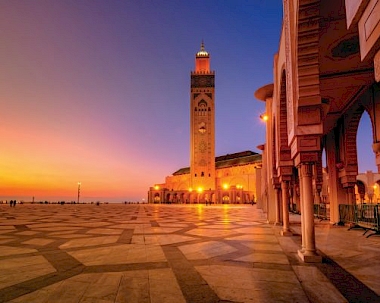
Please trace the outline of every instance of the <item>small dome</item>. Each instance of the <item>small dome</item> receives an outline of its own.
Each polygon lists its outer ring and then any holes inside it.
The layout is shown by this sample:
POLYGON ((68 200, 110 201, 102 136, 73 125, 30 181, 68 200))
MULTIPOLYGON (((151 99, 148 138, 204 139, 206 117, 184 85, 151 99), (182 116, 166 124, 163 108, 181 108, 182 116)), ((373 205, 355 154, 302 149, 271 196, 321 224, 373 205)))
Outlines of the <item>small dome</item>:
POLYGON ((205 52, 204 45, 203 41, 202 40, 201 47, 201 48, 199 52, 197 52, 196 56, 199 57, 208 57, 209 55, 209 54, 206 50, 205 52))

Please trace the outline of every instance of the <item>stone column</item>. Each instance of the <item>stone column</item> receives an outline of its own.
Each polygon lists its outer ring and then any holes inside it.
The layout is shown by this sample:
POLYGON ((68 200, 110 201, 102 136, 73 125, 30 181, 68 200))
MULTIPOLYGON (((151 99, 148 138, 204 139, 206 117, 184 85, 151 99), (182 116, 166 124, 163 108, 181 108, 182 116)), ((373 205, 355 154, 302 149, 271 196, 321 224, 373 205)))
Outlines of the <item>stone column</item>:
POLYGON ((305 232, 305 228, 304 217, 302 214, 304 213, 303 208, 303 204, 301 200, 304 197, 303 192, 303 185, 302 183, 300 173, 299 176, 298 182, 299 193, 299 197, 297 194, 298 200, 298 204, 299 204, 297 209, 301 214, 301 251, 304 251, 306 245, 305 244, 305 236, 304 238, 305 232))
POLYGON ((304 226, 302 237, 304 240, 304 248, 298 251, 299 257, 306 263, 316 263, 322 261, 322 257, 317 254, 316 249, 315 240, 314 217, 314 207, 312 187, 312 163, 301 163, 299 167, 300 177, 302 186, 301 197, 301 211, 302 223, 304 226))
POLYGON ((327 158, 328 180, 329 194, 328 198, 330 203, 330 223, 334 224, 338 223, 340 219, 339 214, 339 204, 345 204, 346 194, 339 179, 337 163, 337 159, 336 152, 337 148, 338 148, 334 132, 330 132, 326 137, 326 141, 325 148, 327 158))
POLYGON ((296 210, 296 212, 300 213, 301 212, 300 195, 301 190, 301 186, 298 181, 294 186, 293 197, 296 210))
POLYGON ((322 201, 321 200, 321 189, 320 187, 316 187, 315 192, 315 200, 314 198, 315 204, 316 204, 320 205, 322 201))
POLYGON ((278 188, 276 188, 274 189, 275 193, 275 209, 276 207, 275 214, 275 220, 274 224, 276 225, 280 224, 281 220, 280 219, 280 192, 278 188))
POLYGON ((234 187, 232 190, 232 201, 229 202, 231 203, 236 203, 236 190, 234 187))
POLYGON ((282 237, 283 236, 288 236, 292 235, 292 234, 289 228, 289 184, 286 180, 281 182, 282 201, 283 221, 283 228, 281 232, 282 237))
POLYGON ((347 190, 347 200, 349 205, 353 205, 356 204, 354 192, 354 187, 347 187, 346 192, 347 190))

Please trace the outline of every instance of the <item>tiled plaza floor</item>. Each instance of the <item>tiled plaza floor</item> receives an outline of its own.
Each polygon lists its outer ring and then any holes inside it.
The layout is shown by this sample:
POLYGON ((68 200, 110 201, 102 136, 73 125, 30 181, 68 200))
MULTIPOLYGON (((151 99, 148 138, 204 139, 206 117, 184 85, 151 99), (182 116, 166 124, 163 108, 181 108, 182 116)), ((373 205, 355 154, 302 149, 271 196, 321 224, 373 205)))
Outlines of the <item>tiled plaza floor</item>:
POLYGON ((380 237, 374 236, 366 239, 360 230, 347 231, 346 227, 332 227, 324 223, 318 223, 316 228, 317 246, 325 257, 325 262, 321 264, 304 264, 296 257, 300 242, 298 216, 290 215, 295 236, 280 237, 280 227, 267 224, 263 212, 250 205, 234 206, 118 204, 87 205, 23 204, 12 208, 7 205, 0 205, 0 302, 72 303, 171 302, 301 302, 380 302, 380 237))

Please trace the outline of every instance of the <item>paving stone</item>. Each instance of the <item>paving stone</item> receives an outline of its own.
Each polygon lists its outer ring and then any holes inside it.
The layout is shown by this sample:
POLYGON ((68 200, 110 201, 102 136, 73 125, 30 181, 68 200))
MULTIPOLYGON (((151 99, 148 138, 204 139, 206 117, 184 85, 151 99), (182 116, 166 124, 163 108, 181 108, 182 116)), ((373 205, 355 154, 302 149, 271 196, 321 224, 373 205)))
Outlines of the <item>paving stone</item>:
POLYGON ((335 227, 316 221, 316 236, 317 248, 324 258, 324 262, 320 264, 303 264, 296 254, 301 244, 299 216, 290 215, 293 236, 285 237, 280 236, 281 226, 269 226, 262 211, 251 205, 157 205, 137 204, 77 205, 23 204, 14 209, 0 204, 0 302, 27 303, 72 303, 115 303, 210 302, 298 302, 302 303, 339 302, 380 302, 380 284, 377 279, 380 268, 380 237, 365 238, 362 231, 335 227))

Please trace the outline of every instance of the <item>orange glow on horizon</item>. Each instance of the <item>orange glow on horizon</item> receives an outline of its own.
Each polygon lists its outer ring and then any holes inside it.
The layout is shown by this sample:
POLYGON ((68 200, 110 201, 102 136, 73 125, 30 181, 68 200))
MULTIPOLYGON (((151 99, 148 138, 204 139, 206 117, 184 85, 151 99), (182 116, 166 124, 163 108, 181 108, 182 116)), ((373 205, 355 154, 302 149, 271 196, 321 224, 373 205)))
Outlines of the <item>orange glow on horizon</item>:
POLYGON ((9 146, 0 154, 0 168, 1 172, 0 179, 0 200, 18 199, 31 202, 34 196, 35 201, 46 200, 50 201, 61 200, 77 200, 78 180, 81 180, 81 201, 86 202, 97 200, 111 200, 120 201, 129 200, 131 196, 137 197, 130 200, 140 199, 149 187, 130 173, 128 177, 125 172, 138 171, 137 164, 135 168, 121 164, 117 159, 107 154, 107 148, 93 147, 86 141, 81 147, 68 138, 62 138, 62 135, 52 134, 50 129, 40 133, 34 129, 22 130, 16 122, 12 129, 0 129, 0 135, 9 146))

